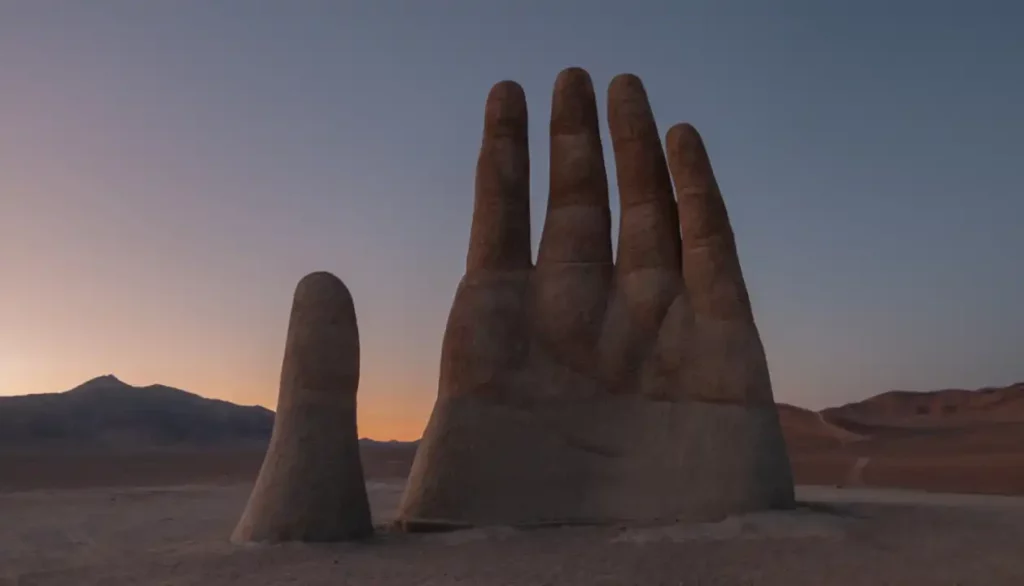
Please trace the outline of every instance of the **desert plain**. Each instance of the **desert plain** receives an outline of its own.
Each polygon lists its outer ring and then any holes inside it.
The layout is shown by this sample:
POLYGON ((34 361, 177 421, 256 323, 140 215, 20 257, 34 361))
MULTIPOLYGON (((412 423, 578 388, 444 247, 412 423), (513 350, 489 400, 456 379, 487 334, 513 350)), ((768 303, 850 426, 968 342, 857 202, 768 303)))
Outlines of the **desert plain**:
MULTIPOLYGON (((0 457, 0 586, 55 585, 332 585, 355 584, 407 585, 604 584, 698 585, 1024 585, 1024 498, 993 490, 965 494, 866 486, 873 480, 939 483, 958 475, 912 450, 890 458, 877 476, 867 474, 851 487, 799 485, 797 510, 732 517, 716 523, 666 526, 557 527, 523 530, 489 527, 441 533, 405 534, 388 530, 402 491, 414 444, 374 443, 362 449, 377 536, 363 542, 315 545, 233 545, 227 541, 249 494, 263 454, 258 449, 154 450, 144 453, 8 453, 0 457), (938 474, 920 476, 929 467, 938 474)), ((798 482, 828 475, 853 455, 794 455, 798 482)), ((961 457, 969 476, 985 478, 977 458, 961 457)), ((1001 466, 994 460, 987 477, 982 486, 998 484, 1001 466)))
POLYGON ((714 523, 666 526, 553 527, 527 530, 487 527, 445 533, 403 534, 389 529, 418 444, 362 440, 361 453, 377 536, 367 541, 329 545, 233 545, 229 541, 262 464, 273 412, 226 404, 165 387, 131 387, 112 377, 99 377, 65 393, 7 398, 0 405, 0 562, 0 586, 263 585, 623 584, 708 585, 937 585, 1020 586, 1024 574, 1024 386, 919 393, 888 392, 858 402, 817 411, 779 404, 780 417, 797 484, 798 509, 733 517, 714 523))

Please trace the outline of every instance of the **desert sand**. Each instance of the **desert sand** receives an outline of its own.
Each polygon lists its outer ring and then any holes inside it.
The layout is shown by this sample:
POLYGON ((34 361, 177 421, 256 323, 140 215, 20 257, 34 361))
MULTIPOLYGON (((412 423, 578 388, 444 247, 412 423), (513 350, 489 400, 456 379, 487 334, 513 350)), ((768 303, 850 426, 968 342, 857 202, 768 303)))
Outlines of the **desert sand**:
MULTIPOLYGON (((656 526, 567 527, 523 530, 496 527, 430 534, 408 534, 380 531, 372 540, 332 545, 232 545, 228 539, 253 485, 242 483, 135 488, 129 487, 32 490, 0 494, 0 585, 178 585, 379 584, 383 585, 502 584, 831 585, 1018 585, 1024 583, 1024 497, 928 494, 894 490, 797 487, 801 508, 790 512, 765 512, 698 525, 656 526)), ((381 480, 367 482, 375 524, 384 525, 394 516, 404 479, 381 480)))

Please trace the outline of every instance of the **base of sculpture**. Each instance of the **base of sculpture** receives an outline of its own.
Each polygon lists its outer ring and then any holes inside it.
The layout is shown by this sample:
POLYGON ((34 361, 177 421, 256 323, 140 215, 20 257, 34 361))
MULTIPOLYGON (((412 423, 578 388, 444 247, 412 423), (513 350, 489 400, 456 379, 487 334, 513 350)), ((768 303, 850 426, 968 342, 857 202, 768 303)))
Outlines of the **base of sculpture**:
POLYGON ((775 407, 692 402, 668 402, 628 396, 610 396, 552 403, 548 400, 536 408, 500 405, 470 397, 441 399, 436 406, 417 453, 398 515, 397 526, 410 531, 485 525, 533 526, 575 524, 705 522, 751 511, 789 508, 795 505, 791 470, 775 407))
POLYGON ((294 406, 292 416, 299 425, 279 424, 279 439, 271 443, 247 506, 231 537, 233 543, 298 541, 303 542, 333 542, 371 537, 374 533, 363 476, 357 440, 337 436, 346 435, 340 423, 355 418, 355 404, 348 413, 339 413, 338 408, 312 404, 294 406))

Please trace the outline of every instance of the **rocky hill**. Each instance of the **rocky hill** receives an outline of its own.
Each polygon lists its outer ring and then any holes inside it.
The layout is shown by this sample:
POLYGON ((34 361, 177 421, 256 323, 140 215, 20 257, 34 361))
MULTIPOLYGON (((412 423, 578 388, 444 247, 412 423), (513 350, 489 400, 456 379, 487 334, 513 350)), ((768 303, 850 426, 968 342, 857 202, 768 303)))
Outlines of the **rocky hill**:
POLYGON ((892 428, 947 427, 959 427, 980 424, 1007 423, 1024 423, 1024 383, 1017 383, 1006 387, 993 387, 974 390, 954 389, 920 392, 894 390, 877 395, 861 401, 823 410, 822 414, 825 420, 842 428, 857 432, 880 433, 892 428))
POLYGON ((861 436, 864 440, 852 445, 860 455, 876 455, 945 458, 972 455, 1024 454, 1024 382, 1003 387, 994 387, 975 390, 951 389, 925 392, 891 391, 861 401, 823 410, 821 416, 823 420, 836 427, 861 436))
POLYGON ((78 448, 82 449, 113 448, 117 449, 190 446, 219 446, 266 443, 272 429, 274 416, 273 411, 257 406, 240 406, 224 401, 209 399, 181 390, 160 385, 137 387, 126 384, 112 375, 106 375, 88 381, 66 392, 6 397, 0 397, 0 448, 78 448))
POLYGON ((792 451, 822 450, 833 449, 865 438, 860 435, 826 421, 820 413, 808 409, 786 404, 778 404, 779 415, 788 447, 792 451))

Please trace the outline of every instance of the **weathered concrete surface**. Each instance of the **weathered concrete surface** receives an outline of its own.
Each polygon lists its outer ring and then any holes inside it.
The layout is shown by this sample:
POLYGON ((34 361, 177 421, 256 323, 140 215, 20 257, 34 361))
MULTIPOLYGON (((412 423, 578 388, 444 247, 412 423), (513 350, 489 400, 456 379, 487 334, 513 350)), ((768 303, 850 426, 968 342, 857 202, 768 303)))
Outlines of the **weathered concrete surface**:
POLYGON ((232 536, 233 542, 336 541, 369 536, 373 530, 360 457, 356 421, 356 394, 359 377, 359 336, 352 298, 344 284, 331 273, 317 272, 303 277, 296 289, 285 350, 276 419, 268 451, 245 510, 232 536))
POLYGON ((583 523, 705 521, 720 519, 730 514, 790 505, 793 485, 777 471, 788 466, 782 441, 772 433, 777 418, 770 408, 748 409, 740 405, 661 401, 631 396, 551 402, 533 411, 471 398, 453 398, 440 404, 426 434, 433 441, 421 447, 410 477, 437 479, 406 495, 402 509, 431 512, 408 521, 425 525, 449 523, 531 525, 583 523), (459 481, 443 482, 452 475, 459 481), (764 445, 766 439, 778 445, 764 445))
POLYGON ((650 522, 717 519, 732 513, 791 506, 794 501, 792 476, 774 403, 768 367, 743 278, 729 219, 701 138, 693 127, 681 123, 667 132, 667 160, 642 82, 631 74, 615 77, 608 91, 608 116, 622 210, 616 258, 612 261, 608 188, 592 84, 585 70, 563 70, 555 83, 550 130, 551 170, 547 215, 536 266, 531 263, 529 220, 529 167, 526 96, 517 84, 501 81, 488 96, 466 273, 456 292, 443 343, 438 398, 416 458, 399 512, 399 524, 410 529, 440 525, 650 522))

